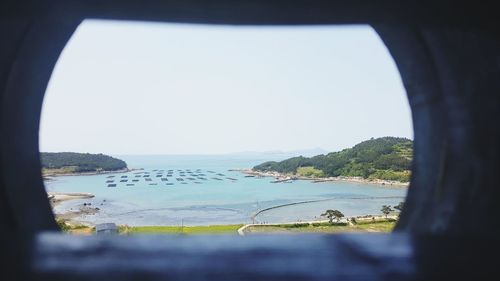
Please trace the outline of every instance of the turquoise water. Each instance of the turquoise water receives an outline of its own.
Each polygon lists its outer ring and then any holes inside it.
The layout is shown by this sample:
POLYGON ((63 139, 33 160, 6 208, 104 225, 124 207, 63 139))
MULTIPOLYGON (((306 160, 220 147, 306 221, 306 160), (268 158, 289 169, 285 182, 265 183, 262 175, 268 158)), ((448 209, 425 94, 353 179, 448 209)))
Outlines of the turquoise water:
POLYGON ((380 214, 381 205, 396 205, 406 197, 406 188, 340 182, 314 183, 307 181, 295 181, 291 183, 269 183, 273 178, 249 178, 237 171, 228 171, 229 169, 248 168, 265 161, 285 159, 287 155, 272 154, 263 156, 240 155, 228 156, 116 156, 127 162, 129 168, 144 168, 144 170, 110 175, 74 176, 58 177, 54 180, 45 182, 47 191, 62 192, 86 192, 94 194, 96 198, 66 201, 56 207, 55 213, 75 210, 85 202, 101 209, 97 214, 84 216, 78 220, 95 223, 112 222, 134 226, 141 225, 202 225, 248 223, 252 222, 251 216, 260 210, 275 206, 308 201, 317 201, 281 207, 262 212, 255 218, 257 222, 279 222, 302 221, 314 219, 327 209, 337 209, 343 212, 346 216, 372 214, 380 214), (116 187, 108 187, 108 184, 116 184, 116 187), (170 178, 167 170, 172 170, 170 178), (114 183, 105 183, 113 179, 114 183), (163 177, 169 181, 161 181, 163 177), (175 180, 182 177, 183 181, 175 180))

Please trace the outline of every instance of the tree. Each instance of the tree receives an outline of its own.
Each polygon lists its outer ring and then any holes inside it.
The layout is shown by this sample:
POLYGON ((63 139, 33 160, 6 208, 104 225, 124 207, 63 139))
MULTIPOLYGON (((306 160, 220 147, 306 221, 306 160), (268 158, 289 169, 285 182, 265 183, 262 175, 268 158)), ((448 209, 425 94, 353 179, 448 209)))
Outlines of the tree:
POLYGON ((385 214, 386 219, 387 217, 387 215, 394 210, 388 205, 383 205, 381 209, 382 213, 385 214))
POLYGON ((357 224, 357 221, 355 217, 352 217, 351 220, 352 224, 357 224))
POLYGON ((400 202, 398 205, 394 206, 394 210, 395 209, 401 212, 404 206, 404 202, 400 202))
POLYGON ((344 214, 338 210, 334 210, 328 209, 330 210, 326 210, 324 214, 320 215, 322 216, 326 216, 329 220, 331 224, 335 218, 337 220, 337 223, 340 219, 340 218, 344 217, 344 214))

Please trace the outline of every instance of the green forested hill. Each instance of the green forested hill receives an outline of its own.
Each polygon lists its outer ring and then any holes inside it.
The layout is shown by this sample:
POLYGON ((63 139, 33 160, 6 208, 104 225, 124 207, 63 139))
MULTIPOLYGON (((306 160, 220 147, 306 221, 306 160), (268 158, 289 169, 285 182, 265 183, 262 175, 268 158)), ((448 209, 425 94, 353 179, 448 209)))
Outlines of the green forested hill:
POLYGON ((394 137, 381 137, 383 138, 371 139, 360 143, 351 148, 348 148, 338 152, 334 152, 323 155, 318 155, 310 158, 304 157, 295 157, 279 162, 272 161, 263 163, 252 168, 257 171, 274 171, 282 173, 291 173, 306 176, 325 177, 334 176, 356 176, 366 178, 374 179, 395 180, 405 182, 409 181, 411 164, 413 152, 413 143, 410 139, 394 137))
POLYGON ((109 171, 114 171, 127 168, 126 162, 116 158, 102 154, 77 153, 71 152, 63 152, 53 153, 41 152, 41 161, 42 169, 63 169, 68 172, 86 172, 109 171))

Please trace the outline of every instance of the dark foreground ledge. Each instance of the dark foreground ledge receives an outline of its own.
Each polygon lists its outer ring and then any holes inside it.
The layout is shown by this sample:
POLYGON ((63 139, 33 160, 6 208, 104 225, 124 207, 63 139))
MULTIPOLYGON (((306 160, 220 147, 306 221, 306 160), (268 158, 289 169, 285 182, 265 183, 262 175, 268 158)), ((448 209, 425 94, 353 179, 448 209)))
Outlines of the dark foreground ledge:
POLYGON ((98 236, 79 237, 52 233, 46 233, 38 236, 34 246, 36 250, 32 257, 32 278, 48 280, 287 280, 408 280, 415 276, 415 264, 413 260, 413 253, 408 236, 401 234, 390 235, 372 234, 338 235, 259 235, 242 237, 238 236, 98 236))
POLYGON ((241 237, 235 236, 99 236, 79 237, 45 232, 36 239, 31 265, 33 278, 51 280, 251 280, 410 280, 415 276, 415 263, 413 259, 413 251, 408 236, 401 234, 388 235, 382 234, 324 235, 261 235, 241 237))
POLYGON ((404 233, 380 234, 300 235, 259 235, 242 237, 236 236, 94 236, 72 236, 56 233, 39 234, 34 241, 29 261, 22 270, 29 280, 226 280, 399 280, 450 280, 454 278, 476 280, 480 277, 498 276, 500 272, 498 253, 500 242, 494 235, 468 236, 411 236, 404 233))

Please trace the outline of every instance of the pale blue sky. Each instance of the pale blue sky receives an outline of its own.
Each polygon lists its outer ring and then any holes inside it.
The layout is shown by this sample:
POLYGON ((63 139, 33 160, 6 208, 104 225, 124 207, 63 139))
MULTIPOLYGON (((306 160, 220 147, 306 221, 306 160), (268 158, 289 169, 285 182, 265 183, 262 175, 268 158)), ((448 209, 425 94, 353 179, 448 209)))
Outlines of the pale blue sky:
POLYGON ((365 139, 389 135, 413 138, 411 118, 406 95, 394 62, 377 34, 369 26, 271 27, 243 27, 86 20, 81 24, 64 50, 52 75, 46 94, 42 114, 40 134, 40 151, 70 151, 115 154, 213 154, 246 151, 293 150, 319 147, 331 151, 349 147, 365 139))

